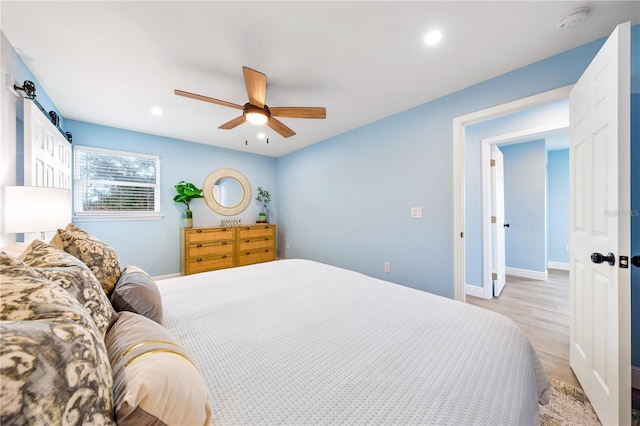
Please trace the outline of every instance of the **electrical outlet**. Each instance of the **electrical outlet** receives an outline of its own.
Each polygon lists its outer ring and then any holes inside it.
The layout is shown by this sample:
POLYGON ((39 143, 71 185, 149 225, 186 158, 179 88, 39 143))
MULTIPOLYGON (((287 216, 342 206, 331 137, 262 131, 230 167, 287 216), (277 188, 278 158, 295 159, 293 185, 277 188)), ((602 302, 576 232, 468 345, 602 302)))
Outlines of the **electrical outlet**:
POLYGON ((391 270, 390 263, 391 262, 384 262, 384 272, 386 273, 390 273, 390 268, 391 270))
POLYGON ((418 218, 422 218, 422 207, 412 207, 411 210, 411 218, 417 219, 418 218))
POLYGON ((290 243, 288 242, 285 243, 285 248, 288 249, 290 249, 290 243))

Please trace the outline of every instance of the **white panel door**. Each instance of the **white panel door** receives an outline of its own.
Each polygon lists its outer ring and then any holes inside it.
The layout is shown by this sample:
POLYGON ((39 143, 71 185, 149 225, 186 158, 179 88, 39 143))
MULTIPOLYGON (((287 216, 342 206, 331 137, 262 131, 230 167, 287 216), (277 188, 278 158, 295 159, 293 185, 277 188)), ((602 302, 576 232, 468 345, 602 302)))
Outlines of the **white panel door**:
MULTIPOLYGON (((24 99, 24 163, 23 186, 29 186, 50 187, 71 189, 72 174, 71 165, 71 144, 60 132, 34 102, 29 99, 24 99)), ((23 241, 28 242, 40 237, 40 233, 26 233, 23 241)), ((53 233, 49 233, 44 237, 48 238, 53 237, 53 233)))
POLYGON ((71 144, 59 131, 44 114, 32 100, 24 99, 24 186, 39 186, 71 189, 71 144))
POLYGON ((505 253, 506 249, 505 238, 504 185, 504 166, 503 155, 500 149, 496 145, 492 145, 492 165, 491 169, 492 181, 492 229, 493 251, 493 296, 498 297, 504 288, 506 281, 506 266, 505 253))
POLYGON ((571 199, 570 276, 571 300, 570 353, 571 366, 603 424, 628 425, 631 420, 630 301, 630 271, 619 267, 619 255, 629 256, 630 244, 630 109, 630 24, 625 22, 616 28, 572 90, 570 97, 570 186, 571 199), (616 261, 612 265, 595 255, 592 260, 593 252, 607 256, 610 252, 616 261))

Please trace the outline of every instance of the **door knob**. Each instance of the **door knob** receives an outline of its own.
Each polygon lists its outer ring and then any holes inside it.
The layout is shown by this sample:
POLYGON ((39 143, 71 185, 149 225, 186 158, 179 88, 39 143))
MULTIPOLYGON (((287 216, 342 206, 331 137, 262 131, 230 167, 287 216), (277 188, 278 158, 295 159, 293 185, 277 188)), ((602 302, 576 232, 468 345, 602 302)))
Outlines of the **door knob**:
POLYGON ((636 267, 640 268, 640 256, 633 256, 631 259, 631 264, 636 267))
POLYGON ((613 266, 615 263, 615 257, 613 253, 609 253, 605 256, 600 253, 591 253, 591 261, 594 263, 598 264, 602 263, 606 261, 609 265, 613 266))
POLYGON ((510 225, 509 223, 505 223, 504 226, 505 227, 507 228, 511 226, 510 225))

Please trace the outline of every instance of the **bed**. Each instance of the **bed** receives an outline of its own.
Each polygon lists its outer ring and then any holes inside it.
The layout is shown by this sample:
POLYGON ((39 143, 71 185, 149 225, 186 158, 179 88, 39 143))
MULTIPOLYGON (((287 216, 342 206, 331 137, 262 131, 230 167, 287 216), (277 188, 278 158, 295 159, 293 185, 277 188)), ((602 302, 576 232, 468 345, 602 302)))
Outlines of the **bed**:
POLYGON ((192 353, 200 368, 211 398, 213 424, 466 424, 522 425, 539 423, 538 403, 547 401, 548 380, 530 343, 515 323, 501 315, 455 301, 369 277, 355 272, 307 260, 283 260, 272 262, 158 281, 164 309, 164 324, 192 353))
POLYGON ((1 362, 0 424, 76 424, 129 425, 152 424, 289 425, 348 424, 527 425, 540 423, 538 404, 548 402, 549 383, 536 354, 523 332, 508 318, 483 309, 318 262, 294 258, 156 281, 136 266, 121 266, 113 248, 71 224, 48 243, 37 240, 12 252, 6 246, 0 254, 0 356, 1 362))

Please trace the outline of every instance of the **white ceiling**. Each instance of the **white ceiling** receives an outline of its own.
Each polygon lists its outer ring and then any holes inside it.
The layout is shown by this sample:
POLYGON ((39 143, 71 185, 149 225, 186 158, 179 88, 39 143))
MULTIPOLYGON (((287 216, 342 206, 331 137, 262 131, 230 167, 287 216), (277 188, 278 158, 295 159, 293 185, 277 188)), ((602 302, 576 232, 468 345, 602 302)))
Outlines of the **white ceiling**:
POLYGON ((493 2, 379 1, 297 2, 147 1, 129 2, 73 1, 1 1, 0 8, 2 30, 65 118, 83 121, 277 157, 572 48, 608 35, 618 23, 628 21, 640 23, 640 1, 537 1, 493 2), (239 115, 238 110, 173 95, 176 88, 240 104, 247 102, 241 67, 250 67, 267 74, 267 105, 272 106, 326 106, 327 120, 280 119, 298 134, 285 140, 271 130, 246 123, 233 130, 221 130, 216 127, 239 115), (581 5, 591 7, 587 22, 562 33, 556 29, 559 20, 581 5), (425 34, 434 27, 443 32, 442 44, 430 49, 422 41, 425 34), (149 113, 152 106, 163 108, 160 118, 149 113), (260 130, 267 134, 270 144, 256 138, 260 130))

